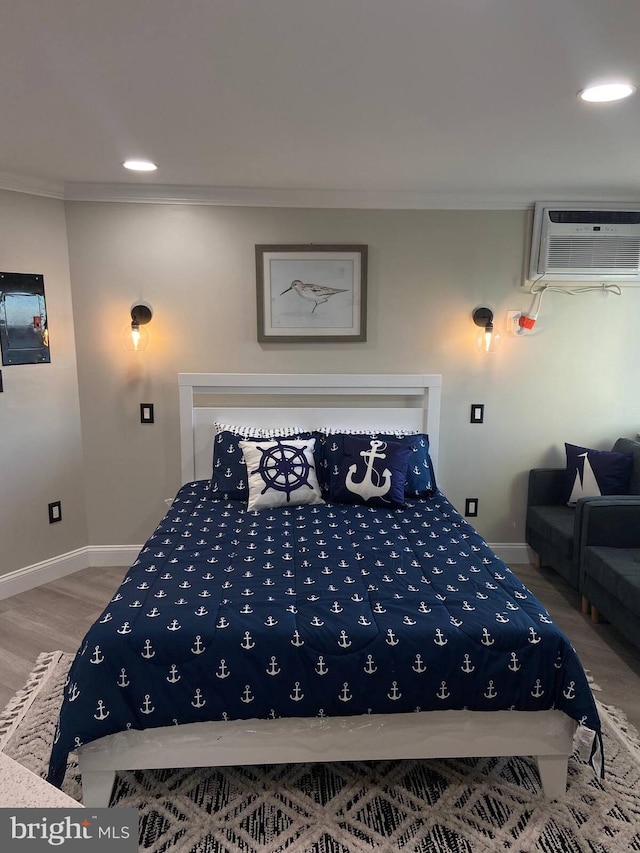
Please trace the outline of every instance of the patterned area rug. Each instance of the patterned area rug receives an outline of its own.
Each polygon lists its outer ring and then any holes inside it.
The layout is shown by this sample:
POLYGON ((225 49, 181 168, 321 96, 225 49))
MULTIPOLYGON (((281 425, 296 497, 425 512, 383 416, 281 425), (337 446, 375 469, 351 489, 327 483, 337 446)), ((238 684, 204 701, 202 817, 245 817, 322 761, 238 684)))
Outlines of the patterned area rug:
MULTIPOLYGON (((569 767, 568 791, 562 801, 544 800, 534 760, 523 758, 386 761, 125 772, 117 776, 112 805, 137 807, 140 815, 140 849, 157 853, 278 853, 282 851, 312 853, 357 853, 374 850, 449 853, 490 853, 497 851, 561 853, 621 853, 640 850, 640 740, 618 711, 599 703, 605 748, 606 778, 600 781, 586 761, 590 743, 578 742, 569 767)), ((70 655, 56 652, 41 655, 27 684, 0 715, 0 749, 35 772, 44 776, 70 655)), ((76 766, 71 762, 62 788, 72 797, 81 798, 76 766)))

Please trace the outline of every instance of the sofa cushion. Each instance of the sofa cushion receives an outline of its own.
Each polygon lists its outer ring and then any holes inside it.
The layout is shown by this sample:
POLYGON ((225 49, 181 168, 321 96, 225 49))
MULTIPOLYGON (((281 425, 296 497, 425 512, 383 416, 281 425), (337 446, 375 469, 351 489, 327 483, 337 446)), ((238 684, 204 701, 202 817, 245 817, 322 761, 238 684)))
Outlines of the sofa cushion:
POLYGON ((640 441, 624 438, 618 438, 611 450, 622 453, 631 453, 633 457, 633 463, 631 477, 629 482, 628 491, 629 494, 640 494, 640 441))
POLYGON ((565 443, 566 453, 566 466, 565 499, 569 506, 573 506, 581 498, 605 495, 626 494, 628 491, 634 456, 630 453, 607 451, 601 451, 565 443))
POLYGON ((603 587, 625 607, 640 616, 640 549, 627 549, 591 546, 585 549, 583 553, 582 570, 584 575, 592 578, 603 587))
POLYGON ((545 539, 553 549, 563 558, 570 560, 573 553, 574 528, 575 510, 566 506, 529 506, 527 514, 527 527, 534 531, 545 539))

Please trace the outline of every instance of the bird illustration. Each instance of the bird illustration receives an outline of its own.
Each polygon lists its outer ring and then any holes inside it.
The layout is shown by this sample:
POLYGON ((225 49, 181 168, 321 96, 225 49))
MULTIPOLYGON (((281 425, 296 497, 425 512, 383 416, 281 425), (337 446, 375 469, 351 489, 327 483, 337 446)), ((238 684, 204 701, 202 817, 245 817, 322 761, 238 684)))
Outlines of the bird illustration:
POLYGON ((292 289, 300 296, 315 303, 311 313, 313 313, 318 305, 327 302, 331 296, 341 292, 347 292, 347 289, 339 289, 312 283, 305 283, 300 280, 293 280, 290 286, 283 291, 280 296, 292 289))

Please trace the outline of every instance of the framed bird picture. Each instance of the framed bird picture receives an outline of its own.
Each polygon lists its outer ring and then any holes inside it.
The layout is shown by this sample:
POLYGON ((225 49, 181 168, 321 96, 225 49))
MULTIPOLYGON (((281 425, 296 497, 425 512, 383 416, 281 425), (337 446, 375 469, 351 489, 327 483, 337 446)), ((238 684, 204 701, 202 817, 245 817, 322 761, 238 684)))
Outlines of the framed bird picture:
POLYGON ((367 245, 319 245, 256 245, 257 319, 257 337, 259 342, 362 342, 366 340, 367 245))

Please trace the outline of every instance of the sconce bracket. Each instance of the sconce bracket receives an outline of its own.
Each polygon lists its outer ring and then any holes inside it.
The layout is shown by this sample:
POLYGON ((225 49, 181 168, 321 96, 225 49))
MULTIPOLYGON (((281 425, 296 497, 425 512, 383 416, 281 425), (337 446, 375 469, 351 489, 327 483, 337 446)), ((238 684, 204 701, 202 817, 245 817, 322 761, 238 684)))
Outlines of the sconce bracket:
POLYGON ((472 316, 474 323, 478 326, 485 328, 488 326, 492 326, 493 322, 493 312, 488 307, 480 307, 475 309, 472 316))
POLYGON ((131 307, 131 315, 132 323, 139 325, 146 325, 152 318, 152 311, 149 306, 142 304, 137 304, 131 307))

